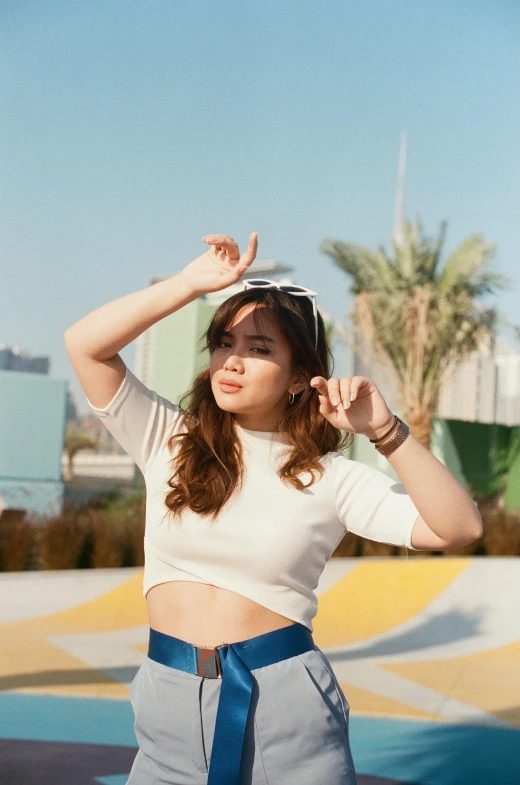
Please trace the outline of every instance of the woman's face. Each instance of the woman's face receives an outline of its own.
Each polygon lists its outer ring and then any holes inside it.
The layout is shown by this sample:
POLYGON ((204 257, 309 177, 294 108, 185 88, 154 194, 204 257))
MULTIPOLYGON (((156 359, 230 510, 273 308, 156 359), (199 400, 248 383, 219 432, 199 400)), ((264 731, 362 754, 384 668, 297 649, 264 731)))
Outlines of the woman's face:
POLYGON ((250 303, 238 313, 233 323, 228 329, 229 335, 222 334, 210 360, 210 377, 213 394, 219 407, 236 415, 235 419, 241 427, 262 431, 277 431, 280 418, 289 404, 289 392, 299 393, 306 386, 301 376, 292 371, 292 355, 290 347, 280 330, 269 308, 250 303), (261 331, 268 349, 264 349, 263 342, 254 336, 258 334, 253 317, 255 307, 259 308, 261 331), (225 379, 231 380, 239 384, 240 388, 226 388, 219 383, 225 379))

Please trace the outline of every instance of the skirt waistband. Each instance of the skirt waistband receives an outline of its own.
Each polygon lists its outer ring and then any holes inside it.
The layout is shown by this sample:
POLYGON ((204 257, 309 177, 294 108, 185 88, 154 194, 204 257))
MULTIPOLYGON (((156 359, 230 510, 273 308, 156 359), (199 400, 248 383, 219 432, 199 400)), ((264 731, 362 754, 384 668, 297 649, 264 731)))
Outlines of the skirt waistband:
POLYGON ((226 643, 212 649, 200 647, 150 628, 148 654, 149 658, 165 665, 209 678, 222 678, 222 683, 219 697, 211 758, 208 770, 207 785, 239 785, 241 756, 253 685, 251 670, 269 665, 303 653, 315 647, 312 632, 302 624, 297 623, 248 639, 231 643, 226 643))

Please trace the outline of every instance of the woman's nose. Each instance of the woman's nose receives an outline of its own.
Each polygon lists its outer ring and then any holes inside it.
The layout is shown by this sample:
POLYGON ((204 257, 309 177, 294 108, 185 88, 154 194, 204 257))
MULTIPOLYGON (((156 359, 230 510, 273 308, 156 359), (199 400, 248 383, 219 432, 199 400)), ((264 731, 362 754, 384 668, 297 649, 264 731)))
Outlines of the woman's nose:
POLYGON ((226 360, 224 364, 225 368, 231 368, 235 367, 240 366, 242 361, 240 357, 237 355, 230 355, 226 360))

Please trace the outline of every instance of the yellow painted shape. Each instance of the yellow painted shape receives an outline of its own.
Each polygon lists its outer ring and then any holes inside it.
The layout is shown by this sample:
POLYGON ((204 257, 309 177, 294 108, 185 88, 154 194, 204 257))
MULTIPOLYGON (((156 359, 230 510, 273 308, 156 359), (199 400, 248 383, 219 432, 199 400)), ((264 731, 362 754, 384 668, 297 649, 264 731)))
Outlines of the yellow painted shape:
POLYGON ((148 624, 146 600, 142 595, 142 571, 118 586, 91 600, 68 609, 44 616, 0 624, 0 688, 36 693, 128 698, 129 690, 126 685, 112 679, 105 673, 91 668, 84 662, 51 643, 48 638, 57 635, 96 633, 122 629, 148 624))
POLYGON ((466 656, 447 659, 387 664, 378 666, 434 690, 440 694, 462 701, 520 728, 520 640, 508 645, 466 656))
POLYGON ((320 648, 340 646, 388 631, 425 609, 472 561, 467 558, 432 557, 408 560, 363 560, 332 587, 318 598, 318 612, 314 622, 314 637, 320 648))
POLYGON ((363 714, 367 714, 381 716, 387 716, 412 719, 421 719, 433 721, 437 721, 438 717, 414 707, 396 700, 385 697, 340 681, 339 683, 350 706, 352 712, 363 714))

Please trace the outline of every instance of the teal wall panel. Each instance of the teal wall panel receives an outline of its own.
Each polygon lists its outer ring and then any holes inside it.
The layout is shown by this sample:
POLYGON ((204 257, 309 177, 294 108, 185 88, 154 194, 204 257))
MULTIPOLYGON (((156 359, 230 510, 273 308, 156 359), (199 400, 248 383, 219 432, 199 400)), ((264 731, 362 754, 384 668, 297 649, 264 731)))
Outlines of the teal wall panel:
POLYGON ((61 461, 65 432, 66 404, 68 381, 53 379, 46 375, 11 371, 0 371, 0 478, 16 481, 61 481, 61 461))

